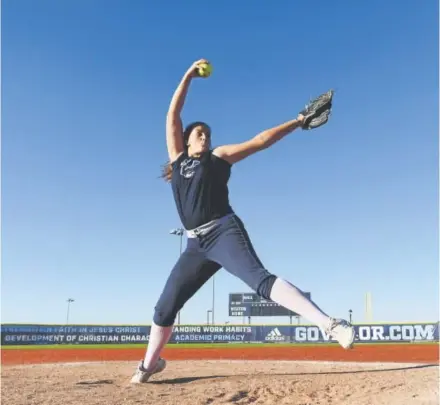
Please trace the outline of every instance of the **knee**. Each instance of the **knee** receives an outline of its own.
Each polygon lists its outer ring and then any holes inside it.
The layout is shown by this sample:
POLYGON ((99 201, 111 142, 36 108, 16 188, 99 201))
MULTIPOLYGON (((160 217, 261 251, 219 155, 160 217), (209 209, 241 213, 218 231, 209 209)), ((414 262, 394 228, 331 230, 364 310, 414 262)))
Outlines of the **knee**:
POLYGON ((256 290, 257 294, 266 299, 270 299, 272 288, 277 278, 277 276, 271 274, 263 280, 262 281, 258 286, 256 290))
POLYGON ((177 313, 171 305, 163 305, 159 303, 156 305, 154 314, 153 318, 153 322, 157 325, 163 327, 168 327, 173 325, 175 321, 177 313))

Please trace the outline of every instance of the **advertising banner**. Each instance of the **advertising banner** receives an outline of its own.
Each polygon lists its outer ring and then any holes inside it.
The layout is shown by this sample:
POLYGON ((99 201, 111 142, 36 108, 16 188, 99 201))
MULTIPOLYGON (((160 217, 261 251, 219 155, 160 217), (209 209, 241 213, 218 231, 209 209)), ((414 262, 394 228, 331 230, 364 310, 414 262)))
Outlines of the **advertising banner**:
MULTIPOLYGON (((62 345, 81 344, 145 344, 149 342, 150 326, 131 325, 46 325, 2 324, 1 329, 1 345, 51 345, 58 344, 62 345)), ((169 343, 199 344, 208 343, 313 343, 317 344, 333 342, 318 327, 307 325, 176 325, 169 343)), ((410 324, 375 324, 355 325, 357 343, 382 343, 439 341, 439 323, 412 323, 410 324)))

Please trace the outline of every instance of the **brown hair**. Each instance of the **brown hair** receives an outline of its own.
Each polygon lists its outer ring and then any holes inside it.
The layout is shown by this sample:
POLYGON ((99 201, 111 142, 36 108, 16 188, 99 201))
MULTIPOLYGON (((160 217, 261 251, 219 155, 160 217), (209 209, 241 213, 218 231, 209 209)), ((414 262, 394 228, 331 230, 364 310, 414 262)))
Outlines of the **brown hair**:
MULTIPOLYGON (((196 121, 191 123, 184 129, 183 135, 184 151, 187 152, 188 144, 187 146, 188 139, 191 133, 195 127, 199 126, 203 126, 209 129, 210 132, 210 127, 204 122, 200 121, 196 121)), ((163 165, 162 166, 161 178, 165 180, 166 182, 170 182, 171 181, 172 173, 172 166, 170 162, 169 161, 163 165)))

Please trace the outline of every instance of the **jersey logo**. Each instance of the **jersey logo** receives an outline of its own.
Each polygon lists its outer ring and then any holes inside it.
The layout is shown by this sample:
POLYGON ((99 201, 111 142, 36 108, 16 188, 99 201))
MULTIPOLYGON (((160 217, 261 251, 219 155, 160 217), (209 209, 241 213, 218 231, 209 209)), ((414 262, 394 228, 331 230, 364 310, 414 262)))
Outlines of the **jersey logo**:
POLYGON ((196 160, 188 159, 184 159, 180 165, 180 173, 183 177, 188 178, 190 178, 194 176, 196 167, 200 165, 200 161, 196 160))

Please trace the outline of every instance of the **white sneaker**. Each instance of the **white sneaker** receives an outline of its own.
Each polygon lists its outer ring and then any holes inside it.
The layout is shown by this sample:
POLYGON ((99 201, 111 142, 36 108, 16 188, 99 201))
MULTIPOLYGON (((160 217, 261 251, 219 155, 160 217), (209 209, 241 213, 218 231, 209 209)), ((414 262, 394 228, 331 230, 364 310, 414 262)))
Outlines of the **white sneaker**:
POLYGON ((160 358, 159 357, 158 361, 152 371, 146 371, 143 366, 143 360, 141 360, 131 380, 131 383, 137 384, 142 383, 146 383, 153 374, 159 373, 163 371, 166 367, 166 362, 164 359, 160 358))
POLYGON ((352 349, 355 337, 355 329, 349 322, 345 321, 347 320, 330 318, 330 324, 324 332, 332 338, 338 341, 341 346, 345 349, 352 349))

